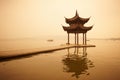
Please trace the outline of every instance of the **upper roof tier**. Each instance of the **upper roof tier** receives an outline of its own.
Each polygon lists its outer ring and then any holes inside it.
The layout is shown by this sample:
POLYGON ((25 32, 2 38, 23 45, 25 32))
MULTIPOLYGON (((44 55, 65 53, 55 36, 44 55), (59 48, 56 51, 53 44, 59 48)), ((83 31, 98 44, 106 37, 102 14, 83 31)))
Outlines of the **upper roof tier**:
POLYGON ((79 17, 79 16, 76 10, 76 15, 72 18, 66 18, 65 17, 66 23, 71 24, 77 23, 81 24, 85 24, 87 21, 88 23, 88 21, 90 18, 91 17, 87 18, 83 18, 79 17))

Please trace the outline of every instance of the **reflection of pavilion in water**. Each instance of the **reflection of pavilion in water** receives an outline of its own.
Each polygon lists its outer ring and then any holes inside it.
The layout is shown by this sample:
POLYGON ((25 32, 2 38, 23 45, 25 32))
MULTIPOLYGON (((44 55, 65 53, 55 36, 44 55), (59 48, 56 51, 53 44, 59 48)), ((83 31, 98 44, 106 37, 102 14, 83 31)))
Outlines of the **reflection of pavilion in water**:
POLYGON ((86 53, 87 48, 85 47, 82 48, 76 47, 75 46, 75 50, 73 54, 70 53, 69 49, 68 47, 68 51, 67 58, 66 56, 63 60, 63 62, 65 66, 63 68, 65 72, 73 73, 72 76, 72 77, 76 76, 74 77, 79 78, 79 75, 84 74, 89 75, 88 71, 86 71, 90 68, 94 67, 93 63, 90 59, 89 61, 87 57, 87 51, 86 53), (79 49, 83 49, 81 53, 79 49))

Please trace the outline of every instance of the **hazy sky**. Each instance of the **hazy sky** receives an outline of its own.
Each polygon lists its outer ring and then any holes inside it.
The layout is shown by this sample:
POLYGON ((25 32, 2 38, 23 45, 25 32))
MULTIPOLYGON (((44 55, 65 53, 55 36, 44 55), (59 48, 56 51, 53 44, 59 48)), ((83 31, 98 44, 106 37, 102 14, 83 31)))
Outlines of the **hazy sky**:
POLYGON ((87 26, 95 24, 92 30, 88 32, 88 37, 93 38, 103 38, 116 37, 120 37, 120 0, 0 0, 0 38, 8 38, 34 37, 39 37, 42 35, 66 35, 66 32, 63 31, 61 24, 66 26, 65 20, 64 17, 70 18, 74 16, 77 9, 80 17, 86 18, 91 16, 91 18, 87 24, 84 24, 87 26))

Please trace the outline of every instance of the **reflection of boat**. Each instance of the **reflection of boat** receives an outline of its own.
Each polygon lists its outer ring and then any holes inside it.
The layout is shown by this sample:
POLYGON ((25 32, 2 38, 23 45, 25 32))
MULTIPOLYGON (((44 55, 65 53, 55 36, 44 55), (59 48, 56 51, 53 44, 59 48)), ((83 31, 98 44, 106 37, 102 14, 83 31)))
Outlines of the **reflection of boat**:
POLYGON ((91 40, 86 40, 89 41, 91 40))
POLYGON ((68 48, 68 52, 67 57, 65 56, 62 61, 64 65, 63 70, 65 71, 63 72, 73 73, 72 76, 73 77, 79 78, 80 75, 83 74, 89 75, 90 73, 89 74, 88 69, 94 67, 94 65, 92 61, 87 58, 86 47, 83 47, 82 55, 79 55, 82 53, 79 52, 79 48, 77 47, 75 47, 75 52, 74 50, 75 53, 74 54, 70 54, 69 50, 68 48))
POLYGON ((46 40, 49 42, 53 42, 53 39, 48 39, 50 40, 46 40))

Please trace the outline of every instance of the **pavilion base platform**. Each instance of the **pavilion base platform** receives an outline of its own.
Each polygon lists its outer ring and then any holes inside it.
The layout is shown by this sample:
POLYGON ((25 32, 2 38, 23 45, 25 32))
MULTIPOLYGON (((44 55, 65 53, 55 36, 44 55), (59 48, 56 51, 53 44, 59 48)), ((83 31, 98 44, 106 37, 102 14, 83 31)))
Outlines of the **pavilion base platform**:
POLYGON ((22 50, 6 51, 1 51, 0 54, 1 52, 0 57, 0 62, 11 60, 22 58, 30 57, 38 54, 47 53, 51 53, 51 52, 65 49, 77 47, 95 47, 95 45, 81 45, 83 44, 77 45, 73 44, 65 45, 67 44, 63 44, 59 46, 55 46, 51 47, 53 46, 46 48, 38 48, 34 49, 22 50))
POLYGON ((87 44, 88 45, 78 44, 79 45, 75 44, 67 44, 63 46, 67 46, 80 47, 97 47, 95 45, 87 44))

